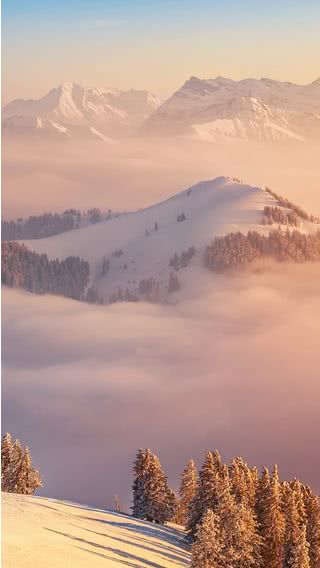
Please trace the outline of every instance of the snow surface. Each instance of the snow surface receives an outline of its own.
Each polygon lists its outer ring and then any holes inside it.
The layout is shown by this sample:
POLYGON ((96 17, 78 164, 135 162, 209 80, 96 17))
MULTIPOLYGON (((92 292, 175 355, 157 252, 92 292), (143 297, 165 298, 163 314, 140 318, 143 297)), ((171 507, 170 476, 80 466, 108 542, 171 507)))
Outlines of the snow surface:
MULTIPOLYGON (((159 283, 161 295, 165 297, 171 270, 168 263, 175 253, 180 254, 191 246, 196 247, 196 254, 188 267, 180 270, 178 274, 180 282, 185 285, 194 278, 194 272, 200 277, 201 271, 205 271, 203 264, 203 255, 206 247, 215 236, 222 236, 229 232, 255 230, 265 233, 270 231, 270 226, 262 225, 264 205, 277 205, 275 199, 262 188, 250 186, 225 177, 220 177, 213 180, 203 181, 168 199, 145 209, 119 216, 95 225, 88 226, 45 239, 24 241, 29 248, 39 253, 46 253, 49 258, 63 258, 74 255, 79 256, 89 261, 92 281, 106 302, 120 287, 124 293, 127 287, 131 293, 136 294, 141 280, 152 278, 159 283), (102 272, 103 257, 109 258, 110 270, 103 277, 102 272), (187 218, 184 222, 177 222, 177 216, 183 212, 187 218), (124 253, 118 257, 112 254, 120 248, 124 253), (154 230, 156 222, 159 230, 154 230)), ((314 230, 319 227, 308 222, 302 224, 299 230, 306 231, 314 230)))
POLYGON ((224 138, 248 139, 272 141, 283 140, 303 140, 307 138, 320 138, 320 82, 316 81, 308 85, 299 85, 267 79, 245 79, 238 82, 220 77, 202 80, 192 76, 188 81, 155 111, 144 125, 144 130, 154 135, 167 134, 189 135, 200 140, 219 142, 224 138))
POLYGON ((176 528, 151 524, 128 516, 63 501, 9 494, 2 494, 2 553, 3 565, 7 568, 83 568, 100 567, 110 568, 123 566, 133 568, 178 568, 189 566, 190 554, 183 538, 183 531, 176 528))

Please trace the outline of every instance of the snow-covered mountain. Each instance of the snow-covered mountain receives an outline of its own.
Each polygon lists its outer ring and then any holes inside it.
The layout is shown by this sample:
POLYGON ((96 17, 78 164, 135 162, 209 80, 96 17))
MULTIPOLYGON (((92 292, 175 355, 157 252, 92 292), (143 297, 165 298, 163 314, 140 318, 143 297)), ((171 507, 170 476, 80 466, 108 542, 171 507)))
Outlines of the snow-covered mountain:
POLYGON ((2 109, 3 118, 15 116, 38 117, 63 124, 84 125, 96 128, 104 133, 112 134, 130 131, 136 128, 159 106, 160 102, 159 98, 147 91, 137 90, 122 91, 117 89, 97 88, 88 88, 72 83, 67 82, 52 90, 45 96, 36 100, 32 99, 28 100, 18 99, 11 102, 2 109))
POLYGON ((129 516, 68 502, 4 493, 2 497, 2 557, 5 566, 13 568, 85 568, 92 567, 110 568, 146 566, 161 568, 187 568, 190 563, 190 553, 184 539, 183 531, 173 527, 156 525, 129 516))
POLYGON ((146 120, 142 131, 155 135, 183 135, 204 140, 215 141, 237 139, 272 140, 287 139, 304 140, 310 138, 320 139, 320 78, 309 85, 297 85, 292 83, 276 81, 264 78, 260 80, 250 79, 235 81, 221 77, 214 79, 202 80, 193 76, 146 120))
MULTIPOLYGON (((153 291, 161 300, 168 301, 168 289, 171 273, 177 274, 184 291, 193 288, 194 284, 206 270, 204 266, 204 251, 215 236, 221 236, 234 231, 246 232, 251 229, 267 234, 272 226, 265 223, 264 210, 265 206, 278 206, 277 199, 263 188, 250 186, 229 178, 221 177, 213 180, 203 181, 168 199, 145 209, 125 214, 101 223, 44 239, 24 241, 29 248, 39 253, 45 253, 51 258, 63 258, 74 255, 89 260, 92 284, 106 302, 121 290, 121 294, 127 293, 141 298, 148 289, 148 281, 154 282, 153 291), (186 266, 180 268, 177 273, 172 262, 176 253, 180 258, 183 253, 187 254, 186 266)), ((299 219, 299 230, 303 232, 315 231, 319 226, 307 221, 299 219)), ((279 227, 277 222, 272 228, 279 227)), ((174 299, 175 294, 169 296, 174 299)))
POLYGON ((48 140, 75 140, 100 140, 106 142, 113 143, 112 139, 91 126, 68 124, 62 124, 55 121, 37 116, 17 116, 15 115, 2 120, 1 128, 3 136, 12 138, 31 137, 41 141, 48 140))

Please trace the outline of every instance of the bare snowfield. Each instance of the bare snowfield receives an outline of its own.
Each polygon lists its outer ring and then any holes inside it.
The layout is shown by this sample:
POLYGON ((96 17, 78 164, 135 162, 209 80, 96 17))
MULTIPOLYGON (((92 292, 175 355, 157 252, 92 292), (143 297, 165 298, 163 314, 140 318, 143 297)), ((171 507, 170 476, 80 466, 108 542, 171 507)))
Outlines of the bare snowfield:
POLYGON ((171 527, 159 526, 124 515, 63 501, 9 494, 2 494, 2 555, 3 565, 7 568, 73 568, 116 567, 125 566, 133 568, 170 568, 188 566, 190 555, 183 540, 183 531, 171 527))

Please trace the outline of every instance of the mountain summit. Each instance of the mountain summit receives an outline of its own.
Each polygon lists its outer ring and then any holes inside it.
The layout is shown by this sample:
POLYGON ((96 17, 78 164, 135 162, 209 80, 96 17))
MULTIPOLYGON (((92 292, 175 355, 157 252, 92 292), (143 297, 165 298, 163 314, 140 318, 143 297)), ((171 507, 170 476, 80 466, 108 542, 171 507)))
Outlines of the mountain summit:
POLYGON ((14 116, 35 117, 54 121, 60 124, 93 126, 104 133, 116 134, 129 131, 136 128, 159 106, 160 102, 158 98, 147 91, 133 90, 123 91, 111 88, 87 88, 71 82, 66 82, 51 91, 42 98, 29 100, 19 99, 12 101, 3 108, 2 115, 4 119, 14 116))
POLYGON ((259 80, 251 78, 237 81, 218 76, 214 79, 200 79, 192 75, 185 83, 146 120, 143 131, 155 135, 181 135, 214 142, 231 139, 279 140, 304 140, 310 138, 320 139, 320 82, 316 81, 308 85, 301 85, 264 78, 259 80))
POLYGON ((91 283, 106 303, 117 293, 120 297, 126 293, 129 298, 145 296, 149 286, 158 297, 165 298, 170 284, 170 273, 177 274, 184 288, 192 285, 190 283, 205 277, 204 256, 206 248, 214 238, 239 231, 245 235, 251 229, 267 236, 271 229, 277 228, 282 224, 285 232, 290 224, 304 233, 313 232, 320 226, 305 214, 305 218, 299 216, 302 210, 296 208, 286 200, 279 201, 276 195, 265 189, 248 185, 232 178, 220 177, 204 181, 190 187, 166 200, 141 210, 121 215, 102 222, 48 238, 24 241, 28 248, 38 253, 46 253, 50 259, 78 256, 88 260, 90 265, 91 283))

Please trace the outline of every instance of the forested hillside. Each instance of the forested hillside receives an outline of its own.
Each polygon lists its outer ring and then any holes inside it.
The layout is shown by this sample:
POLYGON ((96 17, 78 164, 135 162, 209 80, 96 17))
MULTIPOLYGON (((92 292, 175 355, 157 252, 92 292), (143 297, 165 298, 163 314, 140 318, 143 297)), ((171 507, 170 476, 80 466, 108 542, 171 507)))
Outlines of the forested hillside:
POLYGON ((70 256, 63 260, 49 260, 46 254, 38 254, 29 250, 27 247, 16 242, 8 242, 4 241, 1 245, 2 268, 1 273, 1 283, 14 288, 23 288, 31 292, 38 294, 43 294, 47 293, 65 296, 82 301, 85 297, 85 292, 89 279, 89 263, 78 257, 70 256))

